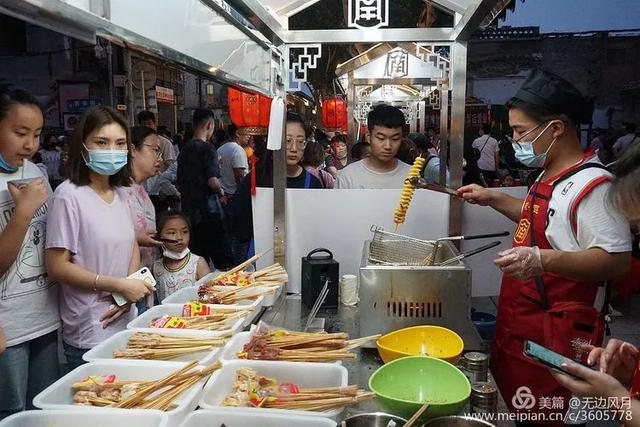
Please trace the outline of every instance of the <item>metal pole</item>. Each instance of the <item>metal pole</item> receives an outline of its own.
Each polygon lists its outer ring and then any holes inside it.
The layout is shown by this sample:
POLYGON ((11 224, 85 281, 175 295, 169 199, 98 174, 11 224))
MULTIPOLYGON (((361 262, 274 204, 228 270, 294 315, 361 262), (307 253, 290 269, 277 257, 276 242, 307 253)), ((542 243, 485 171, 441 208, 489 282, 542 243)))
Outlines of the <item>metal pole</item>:
POLYGON ((353 82, 353 72, 349 72, 348 77, 348 98, 347 102, 349 123, 348 125, 349 141, 354 144, 358 142, 359 132, 359 123, 355 119, 356 95, 356 86, 353 82))
POLYGON ((108 89, 109 105, 113 107, 115 106, 114 97, 113 71, 113 47, 112 43, 108 41, 106 49, 107 53, 108 85, 108 89))
MULTIPOLYGON (((453 61, 451 71, 452 101, 450 166, 451 187, 456 188, 462 185, 462 171, 464 143, 465 106, 466 88, 467 42, 456 42, 452 47, 452 55, 453 61)), ((449 229, 450 235, 461 235, 462 208, 463 202, 457 198, 450 198, 449 229)))
POLYGON ((140 72, 140 76, 142 92, 143 110, 145 110, 147 109, 146 104, 146 88, 144 78, 144 72, 142 69, 140 72))
POLYGON ((441 83, 440 94, 441 103, 440 112, 440 131, 439 135, 440 139, 440 166, 439 181, 441 185, 446 186, 447 165, 449 149, 449 82, 447 78, 441 83))
MULTIPOLYGON (((282 265, 287 269, 286 260, 286 185, 287 181, 286 160, 286 113, 282 125, 283 128, 282 137, 281 149, 273 152, 273 179, 274 209, 274 261, 282 265)), ((286 107, 286 86, 288 83, 289 55, 285 55, 285 61, 284 70, 280 69, 280 75, 283 77, 276 86, 276 93, 283 98, 286 107)), ((283 51, 288 52, 286 46, 283 51)))
POLYGON ((177 113, 178 109, 177 102, 177 97, 174 96, 173 113, 174 111, 174 119, 173 134, 175 134, 177 133, 177 129, 178 115, 177 113))
POLYGON ((130 50, 125 48, 123 52, 124 56, 124 66, 126 78, 125 89, 125 97, 127 109, 127 115, 130 123, 134 123, 133 83, 132 80, 133 77, 131 73, 132 67, 132 63, 131 54, 130 50))

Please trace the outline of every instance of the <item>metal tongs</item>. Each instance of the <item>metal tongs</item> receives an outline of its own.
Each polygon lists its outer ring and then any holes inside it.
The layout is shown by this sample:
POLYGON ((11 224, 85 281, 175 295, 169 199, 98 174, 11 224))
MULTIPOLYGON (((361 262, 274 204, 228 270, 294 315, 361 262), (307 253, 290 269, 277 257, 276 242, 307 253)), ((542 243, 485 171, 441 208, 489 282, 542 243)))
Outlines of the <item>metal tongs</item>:
MULTIPOLYGON (((425 264, 432 265, 435 261, 441 242, 446 241, 453 241, 472 240, 496 237, 506 237, 510 234, 507 230, 502 232, 476 235, 454 236, 446 237, 438 239, 435 242, 433 251, 431 255, 428 259, 425 259, 425 264)), ((502 243, 499 241, 495 241, 491 243, 459 255, 448 259, 437 265, 444 266, 449 265, 465 258, 495 247, 502 243)))
POLYGON ((457 191, 451 188, 428 182, 427 180, 421 177, 411 177, 413 178, 408 178, 404 181, 417 188, 426 189, 433 191, 442 193, 457 197, 460 197, 457 192, 457 191))

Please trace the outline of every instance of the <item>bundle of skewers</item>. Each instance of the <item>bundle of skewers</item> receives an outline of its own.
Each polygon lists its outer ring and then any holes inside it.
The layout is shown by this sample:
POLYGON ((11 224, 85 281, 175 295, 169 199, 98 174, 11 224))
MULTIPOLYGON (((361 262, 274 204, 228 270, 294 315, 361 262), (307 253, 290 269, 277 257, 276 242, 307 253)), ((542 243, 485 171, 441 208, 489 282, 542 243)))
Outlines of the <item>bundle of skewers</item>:
POLYGON ((276 290, 272 287, 263 287, 261 284, 256 283, 242 287, 235 287, 219 286, 211 286, 207 284, 201 285, 198 291, 199 302, 206 304, 234 304, 242 300, 252 300, 264 295, 274 294, 276 290))
POLYGON ((282 286, 286 284, 288 280, 288 275, 285 269, 281 265, 277 263, 263 269, 253 272, 245 272, 244 269, 257 261, 264 253, 256 255, 232 269, 217 276, 211 280, 201 285, 198 292, 199 301, 209 304, 231 304, 243 299, 252 299, 265 294, 274 292, 273 288, 277 286, 282 286), (249 288, 256 288, 249 292, 242 292, 249 288), (233 289, 225 289, 225 287, 230 287, 233 289))
POLYGON ((377 340, 380 335, 366 337, 350 340, 347 333, 315 333, 297 332, 282 330, 277 330, 272 332, 252 333, 250 341, 243 346, 243 351, 238 353, 238 357, 242 359, 259 360, 272 360, 302 362, 332 362, 340 360, 355 359, 356 355, 352 350, 368 342, 377 340))
POLYGON ((224 286, 243 287, 257 283, 262 286, 280 286, 286 284, 288 280, 288 275, 285 269, 278 262, 268 267, 254 272, 239 271, 222 273, 201 286, 211 287, 216 286, 224 286))
POLYGON ((235 309, 230 311, 212 310, 205 315, 171 316, 167 315, 151 320, 150 328, 169 329, 192 329, 212 331, 224 331, 229 330, 229 325, 232 321, 246 316, 251 311, 248 309, 235 309))
POLYGON ((210 351, 214 348, 225 346, 226 340, 222 337, 185 337, 171 336, 141 332, 136 332, 129 338, 125 349, 118 350, 114 350, 112 354, 114 358, 138 359, 153 360, 170 360, 187 355, 203 352, 210 351))
POLYGON ((221 366, 219 362, 203 368, 198 368, 198 362, 195 361, 159 380, 151 381, 118 381, 115 375, 110 375, 101 377, 95 376, 90 377, 83 381, 72 384, 72 388, 75 392, 73 400, 75 405, 105 407, 147 409, 156 409, 166 411, 171 410, 177 405, 173 402, 190 388, 209 376, 221 366))
POLYGON ((223 399, 222 406, 239 407, 254 407, 311 411, 326 411, 373 399, 373 393, 360 389, 355 385, 340 387, 299 388, 293 383, 278 383, 277 379, 262 376, 250 368, 239 368, 237 371, 232 393, 223 399))

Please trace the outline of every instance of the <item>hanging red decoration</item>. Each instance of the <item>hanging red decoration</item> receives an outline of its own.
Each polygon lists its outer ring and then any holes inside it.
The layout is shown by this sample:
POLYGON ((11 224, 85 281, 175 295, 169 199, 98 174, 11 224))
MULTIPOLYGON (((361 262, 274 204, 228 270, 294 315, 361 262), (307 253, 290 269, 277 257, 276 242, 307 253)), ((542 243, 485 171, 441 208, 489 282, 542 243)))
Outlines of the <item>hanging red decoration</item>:
POLYGON ((228 88, 228 98, 231 120, 242 132, 252 135, 265 135, 269 126, 270 111, 272 99, 259 94, 251 94, 232 88, 228 88))
POLYGON ((323 100, 322 105, 322 123, 325 130, 333 132, 339 131, 348 132, 348 114, 347 103, 345 99, 341 97, 333 97, 323 100))

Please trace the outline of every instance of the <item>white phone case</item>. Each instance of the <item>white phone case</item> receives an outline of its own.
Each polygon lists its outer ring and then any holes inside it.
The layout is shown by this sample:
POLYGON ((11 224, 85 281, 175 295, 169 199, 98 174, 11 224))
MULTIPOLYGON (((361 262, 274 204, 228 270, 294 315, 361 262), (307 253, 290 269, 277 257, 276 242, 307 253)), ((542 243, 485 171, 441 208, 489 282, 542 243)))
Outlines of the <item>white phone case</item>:
MULTIPOLYGON (((127 279, 137 279, 142 280, 150 284, 155 288, 156 283, 155 279, 151 273, 148 267, 143 267, 143 268, 134 273, 127 277, 127 279)), ((128 303, 128 302, 121 294, 117 293, 113 293, 112 295, 115 301, 118 306, 122 306, 128 303)))

